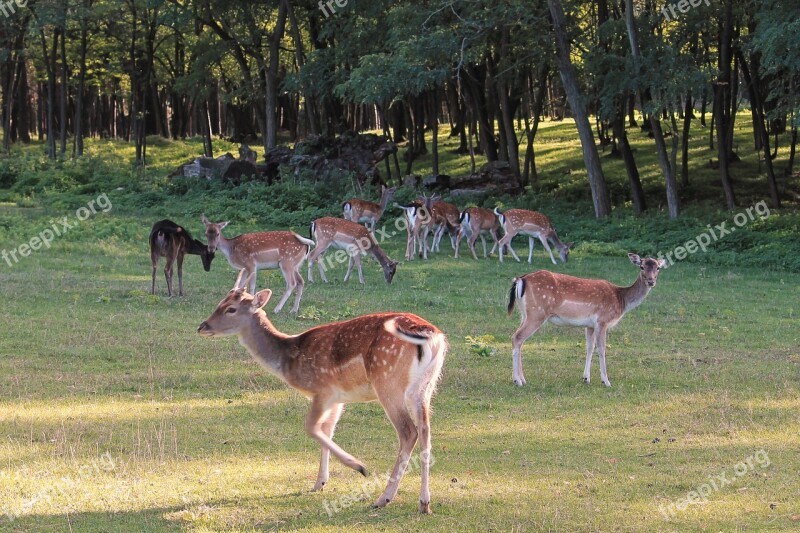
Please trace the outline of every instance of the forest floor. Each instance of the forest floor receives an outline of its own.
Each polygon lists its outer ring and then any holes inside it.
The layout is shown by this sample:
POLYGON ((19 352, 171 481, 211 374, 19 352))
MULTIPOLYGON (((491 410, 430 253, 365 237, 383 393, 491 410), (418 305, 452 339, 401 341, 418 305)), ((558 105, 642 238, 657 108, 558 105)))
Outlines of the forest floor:
MULTIPOLYGON (((22 171, 26 183, 0 191, 8 203, 0 207, 0 251, 16 250, 66 215, 73 228, 18 260, 0 264, 0 531, 324 530, 551 531, 687 531, 792 530, 800 528, 800 323, 800 274, 796 269, 797 213, 793 207, 754 218, 708 250, 664 270, 650 296, 609 334, 608 365, 612 389, 601 386, 596 358, 590 384, 583 384, 584 334, 580 329, 546 325, 523 346, 527 387, 512 385, 510 337, 520 320, 504 312, 512 277, 540 268, 629 285, 638 273, 624 252, 668 251, 707 231, 706 223, 735 225, 735 216, 763 200, 767 189, 745 132, 738 132, 744 160, 734 171, 742 209, 733 213, 720 211, 716 174, 707 165, 706 142, 695 137, 692 188, 699 197, 679 222, 668 222, 659 206, 658 172, 648 139, 634 139, 653 213, 636 218, 622 205, 608 221, 595 222, 581 178, 580 148, 565 123, 544 123, 538 154, 542 178, 521 202, 548 209, 563 239, 579 241, 567 264, 552 265, 539 245, 532 264, 452 256, 448 241, 430 261, 403 262, 392 285, 386 285, 375 262, 365 261, 366 284, 342 283, 344 264, 334 267, 329 284, 307 284, 299 316, 269 314, 279 329, 294 334, 314 325, 376 311, 412 311, 430 320, 448 334, 450 349, 433 407, 432 517, 417 515, 420 474, 413 468, 403 480, 397 500, 381 511, 369 508, 397 454, 396 434, 378 404, 349 405, 336 432, 336 443, 365 462, 371 473, 367 480, 333 460, 327 490, 312 494, 320 449, 302 430, 308 401, 264 372, 234 339, 203 340, 195 331, 233 284, 235 274, 220 253, 207 274, 194 256, 185 261, 185 297, 167 298, 161 268, 155 296, 150 295, 150 264, 146 238, 153 221, 167 215, 200 234, 199 213, 210 207, 228 215, 250 198, 216 189, 177 195, 163 175, 198 151, 198 141, 153 143, 151 170, 136 183, 127 170, 133 149, 120 143, 93 141, 88 148, 101 162, 22 171), (101 182, 83 179, 85 172, 106 176, 101 182), (718 249, 731 240, 743 249, 718 249)), ((626 179, 620 161, 603 160, 613 195, 624 195, 626 179)), ((402 258, 406 236, 398 232, 383 243, 390 257, 402 258)), ((274 227, 253 216, 241 216, 230 232, 274 227)), ((283 280, 276 270, 259 274, 259 285, 283 293, 283 280)), ((33 166, 41 145, 17 150, 15 164, 33 166)), ((464 156, 444 156, 441 172, 458 175, 464 156)), ((784 178, 781 185, 791 191, 798 178, 784 178)), ((425 173, 426 157, 414 171, 425 173)))

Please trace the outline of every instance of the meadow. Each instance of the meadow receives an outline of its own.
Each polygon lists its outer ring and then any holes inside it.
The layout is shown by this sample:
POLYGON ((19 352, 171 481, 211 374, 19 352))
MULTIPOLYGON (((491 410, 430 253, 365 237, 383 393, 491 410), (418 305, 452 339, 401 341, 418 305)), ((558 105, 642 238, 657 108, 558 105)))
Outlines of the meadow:
MULTIPOLYGON (((718 210, 714 174, 697 155, 684 218, 669 222, 659 205, 658 170, 647 138, 634 137, 652 212, 636 218, 624 202, 607 221, 594 221, 580 169, 580 150, 567 123, 544 123, 538 161, 543 175, 523 197, 479 200, 487 205, 534 207, 550 214, 562 239, 579 242, 566 264, 553 265, 538 245, 533 264, 453 258, 448 241, 430 261, 403 262, 390 286, 373 260, 365 261, 366 284, 342 283, 343 264, 328 273, 332 283, 307 283, 299 316, 269 314, 280 330, 294 334, 317 324, 384 310, 411 311, 428 319, 448 334, 450 349, 433 407, 432 517, 416 514, 420 477, 414 468, 404 477, 397 500, 381 511, 368 507, 382 488, 332 460, 330 481, 323 493, 312 493, 320 449, 302 430, 308 401, 261 370, 234 339, 201 339, 195 331, 233 284, 235 274, 220 253, 206 274, 196 256, 186 258, 184 297, 167 298, 161 268, 155 296, 149 294, 150 268, 147 238, 152 221, 168 216, 201 236, 200 214, 234 220, 226 233, 292 227, 305 236, 310 217, 338 212, 338 204, 319 205, 304 183, 287 181, 270 192, 255 182, 229 189, 214 183, 175 183, 164 177, 168 169, 198 152, 198 141, 153 143, 153 164, 145 171, 130 170, 131 147, 108 141, 93 141, 89 161, 49 166, 41 161, 41 145, 18 149, 0 164, 0 250, 11 250, 105 192, 114 207, 91 215, 46 247, 0 269, 0 531, 327 531, 425 530, 442 531, 783 531, 800 529, 800 364, 798 218, 796 205, 753 220, 710 248, 664 270, 650 296, 609 334, 608 365, 612 388, 602 387, 596 359, 590 384, 583 384, 584 334, 580 329, 547 325, 524 345, 523 360, 528 386, 512 385, 510 337, 520 320, 504 312, 512 277, 540 268, 629 285, 639 273, 625 253, 654 254, 671 250, 736 214, 718 210)), ((380 478, 392 467, 397 449, 395 432, 378 404, 348 405, 335 439, 380 478)), ((742 207, 755 205, 765 191, 754 154, 736 169, 742 207)), ((603 159, 613 196, 623 198, 626 183, 621 161, 603 159)), ((278 271, 264 271, 258 284, 282 294, 284 282, 278 271)), ((392 259, 403 258, 405 234, 396 235, 383 244, 392 259)), ((466 158, 449 154, 444 168, 456 175, 466 158)), ((708 149, 698 131, 691 148, 699 154, 708 149)), ((783 179, 782 186, 796 195, 797 177, 783 179)), ((320 189, 320 199, 344 194, 320 189)), ((398 213, 390 212, 384 220, 390 227, 398 213)), ((521 256, 526 242, 515 242, 521 256)), ((426 158, 415 171, 425 173, 426 158)))

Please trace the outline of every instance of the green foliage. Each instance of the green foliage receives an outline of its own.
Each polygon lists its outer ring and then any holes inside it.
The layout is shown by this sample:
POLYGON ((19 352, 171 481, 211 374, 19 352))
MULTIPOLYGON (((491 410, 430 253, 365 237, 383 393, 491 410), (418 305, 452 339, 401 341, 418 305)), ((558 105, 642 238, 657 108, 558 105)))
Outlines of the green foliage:
POLYGON ((494 356, 497 350, 493 345, 497 342, 493 335, 481 335, 479 336, 466 336, 464 339, 471 353, 483 357, 494 356))

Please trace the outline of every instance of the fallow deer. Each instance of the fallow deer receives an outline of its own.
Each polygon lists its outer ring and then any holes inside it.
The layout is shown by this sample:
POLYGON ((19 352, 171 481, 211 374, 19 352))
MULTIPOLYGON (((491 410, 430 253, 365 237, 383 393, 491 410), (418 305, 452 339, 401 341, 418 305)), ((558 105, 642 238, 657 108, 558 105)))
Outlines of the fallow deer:
POLYGON ((182 277, 182 267, 185 254, 200 255, 205 272, 210 271, 211 263, 214 257, 214 253, 209 251, 207 245, 198 240, 193 238, 189 231, 170 220, 165 219, 155 223, 152 228, 149 237, 152 268, 152 275, 151 294, 155 294, 156 275, 159 258, 165 256, 166 262, 164 270, 169 297, 173 296, 173 264, 177 262, 179 285, 179 295, 184 296, 182 277))
POLYGON ((479 207, 470 207, 463 211, 460 216, 460 221, 462 230, 456 239, 455 257, 459 258, 460 243, 464 235, 468 235, 468 244, 474 258, 478 259, 475 249, 475 243, 479 236, 483 245, 484 257, 487 258, 487 248, 484 233, 488 233, 494 241, 494 245, 489 253, 494 253, 498 243, 498 230, 500 226, 497 216, 491 210, 479 207))
POLYGON ((205 226, 209 252, 220 250, 234 269, 243 269, 255 275, 246 278, 251 281, 250 292, 255 293, 257 269, 280 269, 286 283, 286 290, 274 311, 279 314, 292 292, 296 290, 295 300, 291 312, 297 314, 304 287, 304 281, 300 273, 300 267, 314 242, 291 231, 279 231, 248 233, 229 239, 222 236, 222 231, 230 222, 212 223, 203 214, 202 219, 205 226))
POLYGON ((382 185, 381 192, 381 197, 379 203, 371 202, 355 198, 349 200, 343 204, 343 216, 347 220, 359 223, 364 223, 373 233, 379 219, 381 218, 389 202, 393 197, 397 189, 396 187, 388 188, 382 185))
POLYGON ((308 255, 308 280, 313 283, 313 262, 318 262, 320 275, 325 283, 329 282, 325 275, 325 268, 322 261, 322 256, 329 247, 333 246, 337 248, 346 250, 349 257, 348 268, 343 281, 348 282, 354 263, 357 267, 360 284, 364 284, 361 255, 368 252, 374 256, 383 269, 386 282, 391 283, 396 271, 397 263, 391 260, 380 247, 373 234, 366 228, 357 223, 335 217, 323 217, 312 222, 310 230, 311 237, 316 243, 314 250, 308 255))
POLYGON ((456 247, 456 240, 461 230, 460 217, 460 213, 458 207, 452 204, 441 201, 437 201, 432 203, 430 211, 430 222, 424 226, 421 239, 424 247, 427 247, 427 239, 429 232, 433 231, 433 239, 430 248, 432 252, 440 252, 440 242, 446 230, 450 236, 451 244, 454 251, 456 247))
POLYGON ((430 197, 424 195, 416 198, 412 203, 406 205, 402 205, 395 203, 394 205, 404 211, 406 221, 407 237, 407 244, 405 258, 408 261, 414 260, 418 247, 421 258, 427 259, 427 243, 422 241, 422 230, 430 223, 431 217, 431 211, 433 203, 438 198, 437 194, 430 197))
POLYGON ((542 213, 521 209, 511 209, 501 214, 496 208, 494 212, 497 216, 505 233, 500 242, 499 260, 503 263, 503 246, 507 246, 511 255, 519 262, 519 258, 511 245, 512 238, 517 234, 528 235, 529 249, 528 264, 532 263, 532 256, 534 248, 534 238, 538 238, 551 257, 553 264, 557 264, 548 241, 551 241, 556 248, 563 263, 567 262, 570 249, 574 246, 574 242, 565 244, 559 238, 548 217, 542 213))
POLYGON ((386 488, 374 503, 374 507, 383 507, 394 499, 416 443, 420 441, 421 474, 420 513, 430 513, 429 481, 431 457, 430 404, 447 352, 447 338, 436 326, 413 314, 400 312, 371 314, 345 321, 321 325, 296 335, 287 335, 277 330, 262 309, 270 299, 271 291, 265 288, 253 296, 247 293, 240 282, 244 269, 234 287, 198 329, 200 335, 207 337, 236 335, 254 359, 268 371, 311 400, 311 406, 305 421, 306 432, 321 445, 321 460, 314 491, 322 490, 329 479, 328 463, 330 452, 344 464, 365 476, 367 472, 365 465, 338 446, 331 438, 346 403, 379 401, 396 430, 400 443, 398 455, 386 488))
POLYGON ((599 357, 602 384, 611 387, 606 368, 606 340, 608 330, 617 324, 625 314, 639 306, 656 284, 659 272, 666 261, 649 258, 643 259, 631 252, 628 259, 641 270, 636 280, 631 286, 621 287, 604 280, 584 279, 543 270, 527 274, 513 280, 509 296, 508 313, 512 314, 516 300, 520 300, 521 325, 512 336, 513 380, 517 386, 526 385, 522 367, 521 348, 523 343, 546 322, 561 326, 585 327, 587 350, 583 379, 585 383, 589 383, 592 357, 596 344, 599 357))

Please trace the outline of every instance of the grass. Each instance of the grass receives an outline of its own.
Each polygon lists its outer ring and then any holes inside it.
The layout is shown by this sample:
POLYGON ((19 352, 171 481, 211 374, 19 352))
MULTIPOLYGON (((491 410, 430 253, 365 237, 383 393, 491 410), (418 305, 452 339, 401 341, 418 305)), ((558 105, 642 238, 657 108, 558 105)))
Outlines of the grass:
MULTIPOLYGON (((792 530, 800 525, 798 479, 800 345, 798 311, 800 276, 776 258, 793 255, 789 244, 771 252, 770 267, 744 266, 738 259, 756 257, 760 241, 744 242, 740 251, 701 253, 664 271, 652 294, 608 335, 610 390, 600 386, 596 359, 590 386, 581 383, 585 341, 581 330, 546 326, 523 347, 527 387, 515 388, 511 381, 510 337, 520 320, 504 313, 511 278, 537 268, 629 284, 638 273, 623 254, 630 244, 673 245, 732 215, 708 207, 713 195, 704 194, 681 222, 671 223, 658 213, 635 219, 623 204, 609 221, 593 221, 577 174, 562 175, 562 167, 579 168, 579 151, 560 124, 546 124, 539 153, 543 180, 519 203, 538 202, 551 212, 564 239, 580 241, 567 265, 551 265, 537 246, 533 265, 437 255, 430 261, 403 263, 390 287, 374 261, 365 262, 366 285, 342 284, 343 265, 330 274, 331 284, 307 284, 299 318, 274 315, 275 326, 292 334, 320 323, 375 311, 406 310, 421 314, 447 333, 451 346, 433 412, 433 516, 416 515, 420 475, 412 470, 402 482, 397 500, 381 511, 368 508, 378 491, 330 516, 324 505, 362 491, 364 479, 333 460, 331 481, 323 494, 310 494, 318 466, 319 447, 302 432, 307 401, 258 368, 234 339, 202 340, 195 331, 233 283, 234 274, 221 255, 206 274, 195 256, 185 263, 187 297, 168 299, 160 270, 157 296, 149 296, 150 269, 145 239, 152 221, 167 214, 199 232, 194 216, 208 207, 254 203, 240 192, 210 189, 182 194, 171 192, 163 171, 194 152, 194 143, 168 143, 152 149, 153 167, 143 174, 127 170, 130 156, 115 143, 90 145, 101 160, 120 170, 105 183, 81 182, 83 169, 53 174, 79 182, 31 193, 9 190, 10 204, 0 208, 0 250, 13 248, 48 227, 50 218, 69 214, 102 191, 109 191, 115 209, 91 217, 51 245, 10 266, 0 261, 0 515, 0 531, 81 531, 426 530, 685 531, 792 530), (721 474, 734 481, 666 520, 661 512, 721 474), (737 464, 745 462, 746 473, 736 477, 737 464)), ((395 433, 378 404, 349 406, 336 433, 336 441, 380 476, 392 466, 397 448, 395 433)), ((752 238, 796 240, 796 211, 779 212, 772 226, 755 226, 752 238)), ((763 182, 737 175, 743 200, 755 200, 763 182)), ((264 229, 271 212, 260 218, 240 217, 231 230, 264 229)), ((258 286, 284 290, 279 272, 260 274, 258 286)), ((398 234, 385 245, 390 257, 401 259, 406 238, 398 234)), ((692 183, 696 191, 714 191, 717 184, 699 170, 692 183)), ((625 190, 615 162, 606 168, 614 192, 625 190)), ((657 197, 658 179, 643 172, 651 199, 657 197)), ((48 171, 26 172, 31 181, 48 171)))

